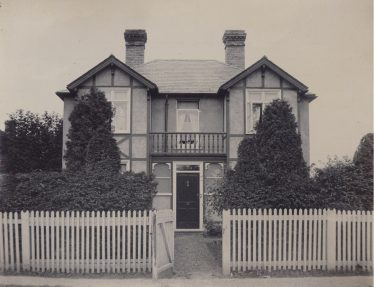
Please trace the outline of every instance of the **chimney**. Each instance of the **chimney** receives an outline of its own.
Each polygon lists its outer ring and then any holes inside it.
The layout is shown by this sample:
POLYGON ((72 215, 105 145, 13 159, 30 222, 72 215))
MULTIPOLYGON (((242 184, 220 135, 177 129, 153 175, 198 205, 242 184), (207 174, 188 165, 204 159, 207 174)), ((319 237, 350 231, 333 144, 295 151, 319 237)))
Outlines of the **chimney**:
POLYGON ((244 30, 226 30, 223 36, 223 42, 225 45, 225 63, 231 65, 235 66, 241 69, 245 69, 245 46, 246 34, 244 30))
POLYGON ((132 67, 144 63, 144 56, 145 44, 147 40, 147 35, 145 30, 138 30, 133 29, 129 30, 125 30, 124 36, 126 44, 126 57, 125 61, 127 65, 132 66, 132 67))

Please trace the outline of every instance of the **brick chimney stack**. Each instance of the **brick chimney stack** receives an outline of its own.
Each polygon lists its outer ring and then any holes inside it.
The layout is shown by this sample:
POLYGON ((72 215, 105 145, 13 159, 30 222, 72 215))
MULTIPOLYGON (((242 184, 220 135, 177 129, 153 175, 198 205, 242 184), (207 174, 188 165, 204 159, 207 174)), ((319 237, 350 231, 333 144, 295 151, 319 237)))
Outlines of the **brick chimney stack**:
POLYGON ((144 56, 145 44, 147 40, 147 35, 145 30, 131 29, 129 30, 125 30, 124 36, 126 44, 126 56, 125 63, 130 66, 134 66, 145 63, 144 62, 144 56))
POLYGON ((223 42, 225 45, 225 63, 231 65, 235 66, 241 69, 245 69, 245 46, 246 34, 244 30, 226 30, 223 36, 223 42))

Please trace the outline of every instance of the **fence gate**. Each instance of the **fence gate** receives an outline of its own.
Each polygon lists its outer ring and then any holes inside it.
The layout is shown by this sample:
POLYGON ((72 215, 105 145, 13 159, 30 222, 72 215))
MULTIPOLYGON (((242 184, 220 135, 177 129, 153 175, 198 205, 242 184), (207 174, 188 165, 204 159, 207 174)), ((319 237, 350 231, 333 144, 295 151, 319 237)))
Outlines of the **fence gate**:
POLYGON ((157 279, 160 273, 174 267, 174 216, 172 210, 162 210, 154 212, 153 234, 154 232, 153 241, 152 271, 153 279, 157 279))

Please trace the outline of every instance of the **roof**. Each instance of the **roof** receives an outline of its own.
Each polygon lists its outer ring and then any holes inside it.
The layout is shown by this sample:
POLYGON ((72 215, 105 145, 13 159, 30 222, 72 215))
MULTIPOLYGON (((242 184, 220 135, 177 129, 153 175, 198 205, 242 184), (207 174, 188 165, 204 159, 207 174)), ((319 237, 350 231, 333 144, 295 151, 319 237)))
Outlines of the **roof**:
POLYGON ((303 93, 305 93, 308 91, 308 87, 289 74, 278 66, 272 62, 265 56, 259 60, 249 67, 223 84, 219 89, 222 90, 226 90, 231 87, 257 70, 263 67, 265 67, 271 70, 275 73, 280 77, 286 80, 291 84, 297 88, 303 93))
POLYGON ((67 89, 70 90, 74 89, 100 71, 111 65, 113 65, 130 75, 150 89, 157 89, 157 86, 152 82, 121 61, 111 54, 109 57, 104 60, 84 74, 69 84, 67 85, 67 89))
POLYGON ((215 60, 155 60, 144 64, 133 67, 136 71, 156 84, 160 93, 178 94, 185 93, 216 93, 221 85, 242 71, 241 69, 223 63, 215 60))

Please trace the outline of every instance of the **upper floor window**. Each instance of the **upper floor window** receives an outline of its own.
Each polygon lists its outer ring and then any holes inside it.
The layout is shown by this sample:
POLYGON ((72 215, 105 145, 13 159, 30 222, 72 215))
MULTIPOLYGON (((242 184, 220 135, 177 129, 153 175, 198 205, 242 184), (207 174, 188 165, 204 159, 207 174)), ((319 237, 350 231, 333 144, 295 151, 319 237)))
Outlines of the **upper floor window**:
POLYGON ((246 96, 246 134, 254 133, 256 125, 262 120, 262 116, 266 106, 274 100, 281 98, 281 91, 278 89, 247 89, 246 96))
POLYGON ((199 102, 197 101, 178 101, 177 104, 177 132, 199 132, 199 102))
POLYGON ((130 133, 130 118, 131 120, 130 111, 131 104, 130 101, 130 88, 122 88, 124 89, 112 90, 106 93, 107 100, 111 102, 114 110, 114 115, 112 121, 112 131, 115 133, 130 133))

